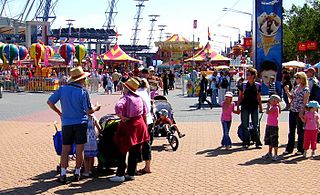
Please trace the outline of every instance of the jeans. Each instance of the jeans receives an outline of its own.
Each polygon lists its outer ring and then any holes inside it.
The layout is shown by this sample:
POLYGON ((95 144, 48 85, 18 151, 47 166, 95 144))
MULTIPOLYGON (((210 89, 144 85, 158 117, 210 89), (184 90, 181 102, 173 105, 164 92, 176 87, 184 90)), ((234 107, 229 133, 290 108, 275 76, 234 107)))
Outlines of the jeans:
MULTIPOLYGON (((140 153, 141 145, 139 144, 132 146, 129 151, 128 161, 128 165, 127 172, 129 176, 134 176, 136 171, 137 165, 139 158, 141 158, 141 151, 140 153)), ((126 154, 121 154, 123 153, 119 154, 117 161, 117 165, 118 167, 116 173, 117 176, 123 176, 125 175, 126 165, 126 154)))
POLYGON ((218 102, 220 105, 221 107, 221 105, 224 100, 226 92, 226 89, 222 88, 219 88, 218 91, 218 102))
POLYGON ((216 89, 212 90, 211 102, 213 105, 217 105, 217 101, 218 91, 219 90, 216 89))
POLYGON ((212 109, 212 103, 206 99, 206 93, 205 92, 201 92, 200 90, 198 101, 198 109, 200 109, 202 105, 202 103, 207 102, 212 109))
POLYGON ((221 143, 222 146, 231 146, 232 144, 229 134, 230 129, 231 125, 231 121, 221 121, 223 129, 223 137, 221 143))
POLYGON ((119 81, 115 81, 113 82, 114 86, 114 91, 117 92, 117 86, 119 81))
POLYGON ((260 139, 260 128, 258 128, 258 108, 254 109, 249 109, 245 107, 242 106, 241 109, 241 121, 243 128, 243 146, 249 146, 250 144, 250 133, 248 129, 249 123, 249 117, 251 114, 251 119, 253 126, 254 130, 253 128, 254 136, 256 136, 252 139, 255 141, 257 147, 258 146, 262 145, 260 139))
POLYGON ((303 153, 304 151, 303 146, 304 134, 303 123, 299 116, 299 112, 294 112, 290 111, 289 114, 289 126, 288 143, 286 149, 287 152, 292 153, 294 148, 295 142, 295 132, 297 128, 298 140, 297 149, 298 151, 303 153))

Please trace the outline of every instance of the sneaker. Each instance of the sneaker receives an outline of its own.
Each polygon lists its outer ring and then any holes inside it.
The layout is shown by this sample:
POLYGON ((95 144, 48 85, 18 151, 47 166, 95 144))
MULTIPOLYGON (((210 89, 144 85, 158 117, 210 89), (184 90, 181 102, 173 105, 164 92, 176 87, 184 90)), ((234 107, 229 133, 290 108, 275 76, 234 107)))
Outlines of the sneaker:
POLYGON ((277 155, 275 155, 272 157, 272 161, 278 161, 279 160, 277 155))
POLYGON ((287 155, 293 153, 286 150, 287 151, 283 152, 283 155, 287 155))
POLYGON ((268 159, 272 158, 272 154, 271 153, 267 153, 267 154, 261 157, 264 159, 268 159))
POLYGON ((232 147, 233 146, 229 145, 227 146, 226 147, 227 151, 228 150, 232 148, 232 147))
POLYGON ((313 158, 315 158, 316 154, 315 156, 315 151, 312 151, 311 156, 313 158))
POLYGON ((126 181, 130 181, 135 180, 135 177, 133 176, 125 175, 125 179, 126 181))
POLYGON ((294 154, 296 155, 302 155, 303 153, 299 151, 294 154))
POLYGON ((249 147, 249 145, 244 145, 241 147, 245 150, 247 150, 249 147))
POLYGON ((185 134, 183 134, 179 133, 178 135, 180 139, 181 138, 185 136, 185 134))
POLYGON ((74 182, 76 182, 80 180, 80 175, 78 174, 74 174, 73 179, 74 182))
POLYGON ((303 157, 306 158, 307 156, 307 151, 305 150, 303 154, 303 157))
POLYGON ((58 177, 57 180, 58 182, 62 184, 66 184, 67 183, 67 179, 66 175, 62 175, 58 177))
POLYGON ((114 182, 124 182, 125 181, 125 177, 123 176, 114 176, 110 178, 109 177, 109 181, 114 182))

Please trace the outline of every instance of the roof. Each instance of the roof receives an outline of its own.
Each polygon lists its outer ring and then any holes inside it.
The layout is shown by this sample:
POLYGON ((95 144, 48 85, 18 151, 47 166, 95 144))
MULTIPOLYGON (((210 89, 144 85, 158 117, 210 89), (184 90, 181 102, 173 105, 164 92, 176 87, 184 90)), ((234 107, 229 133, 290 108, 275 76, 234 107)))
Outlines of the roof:
POLYGON ((133 58, 124 52, 118 45, 119 44, 115 44, 110 50, 105 53, 101 55, 101 58, 105 61, 124 61, 137 62, 141 62, 140 60, 133 58))
POLYGON ((196 56, 187 59, 184 61, 191 61, 202 62, 207 60, 207 57, 210 58, 210 61, 230 61, 230 58, 225 57, 213 50, 209 42, 208 42, 205 47, 196 54, 194 55, 196 56))
POLYGON ((167 42, 190 42, 190 41, 182 36, 177 34, 173 34, 171 37, 164 41, 167 42))

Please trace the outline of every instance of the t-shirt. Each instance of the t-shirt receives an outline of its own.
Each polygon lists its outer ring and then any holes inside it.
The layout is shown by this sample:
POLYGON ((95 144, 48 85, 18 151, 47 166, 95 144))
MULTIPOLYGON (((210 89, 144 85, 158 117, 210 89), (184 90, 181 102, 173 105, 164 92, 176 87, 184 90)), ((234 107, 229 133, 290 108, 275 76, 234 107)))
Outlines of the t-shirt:
POLYGON ((276 126, 277 128, 278 124, 279 111, 280 112, 279 106, 273 106, 269 109, 276 112, 274 112, 269 114, 268 113, 267 120, 267 125, 270 126, 276 126))
POLYGON ((232 101, 231 103, 225 110, 224 107, 225 102, 223 100, 222 105, 222 109, 221 120, 224 121, 232 121, 232 113, 234 109, 235 105, 234 101, 233 103, 232 101))
POLYGON ((319 114, 317 112, 313 112, 307 111, 305 114, 306 123, 305 126, 305 130, 317 130, 318 128, 319 114))
POLYGON ((257 97, 258 93, 261 93, 261 86, 260 84, 256 82, 252 85, 250 85, 250 83, 246 81, 244 83, 243 81, 241 88, 240 86, 240 91, 243 91, 243 98, 241 104, 243 106, 249 109, 253 110, 258 108, 259 102, 257 97))
POLYGON ((171 119, 167 117, 166 117, 162 119, 160 117, 158 120, 158 124, 161 125, 167 124, 172 125, 173 123, 171 119))
POLYGON ((151 100, 150 96, 147 91, 148 90, 146 90, 139 88, 137 91, 137 93, 143 100, 146 106, 147 110, 146 119, 147 117, 147 123, 148 125, 153 123, 153 118, 151 112, 151 100))
POLYGON ((136 95, 130 94, 126 95, 124 95, 116 104, 115 108, 115 112, 117 115, 121 115, 128 118, 132 118, 136 117, 141 116, 147 112, 147 108, 142 98, 136 95))
POLYGON ((276 89, 275 82, 271 83, 270 82, 269 89, 269 95, 271 95, 275 94, 276 89))

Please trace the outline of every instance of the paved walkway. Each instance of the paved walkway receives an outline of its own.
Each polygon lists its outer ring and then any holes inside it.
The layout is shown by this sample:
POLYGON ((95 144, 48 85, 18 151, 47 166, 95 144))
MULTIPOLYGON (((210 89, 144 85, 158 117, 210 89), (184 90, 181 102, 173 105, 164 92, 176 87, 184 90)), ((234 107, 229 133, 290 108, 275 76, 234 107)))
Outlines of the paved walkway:
MULTIPOLYGON (((107 178, 111 176, 102 176, 98 178, 86 179, 67 185, 61 185, 55 181, 55 168, 58 162, 58 157, 53 150, 52 135, 54 134, 53 121, 59 119, 44 105, 48 95, 44 94, 6 94, 5 99, 0 99, 0 107, 5 109, 0 111, 0 166, 2 170, 0 176, 0 194, 6 193, 19 194, 34 194, 38 193, 51 194, 72 194, 77 193, 100 194, 240 194, 269 194, 310 193, 319 191, 318 171, 320 156, 317 156, 315 160, 305 159, 299 156, 290 155, 282 158, 278 163, 262 160, 261 156, 265 154, 267 149, 265 146, 260 150, 252 148, 248 150, 243 150, 235 132, 240 121, 236 118, 232 125, 231 137, 234 143, 233 149, 227 151, 220 148, 221 132, 221 125, 218 120, 220 112, 219 108, 189 111, 196 98, 192 99, 179 96, 177 91, 170 91, 169 99, 176 113, 176 119, 180 128, 186 135, 181 141, 179 149, 175 152, 171 151, 165 139, 158 139, 154 142, 153 149, 152 174, 137 176, 135 181, 125 182, 121 184, 110 183, 107 178), (10 102, 11 107, 7 107, 5 102, 10 102), (197 120, 200 116, 203 120, 197 120), (34 103, 31 107, 30 102, 34 103)), ((93 95, 91 101, 101 103, 104 107, 99 116, 108 113, 112 113, 114 102, 121 96, 117 95, 93 95)), ((289 112, 282 112, 280 127, 280 154, 284 150, 283 145, 287 142, 288 123, 285 121, 289 112)), ((71 162, 70 171, 75 163, 71 162)), ((264 118, 261 126, 265 127, 264 118)))

